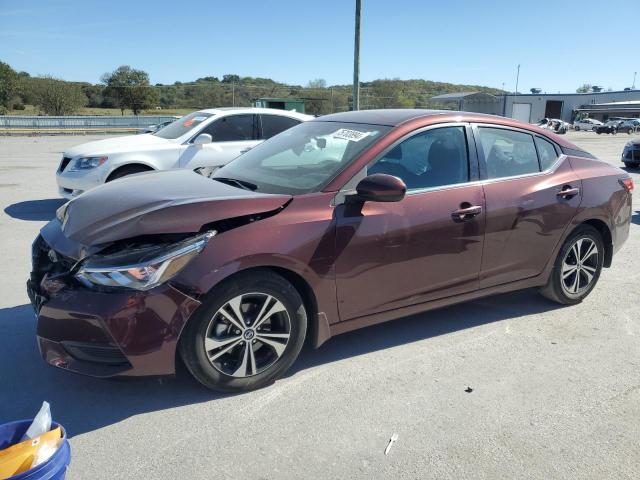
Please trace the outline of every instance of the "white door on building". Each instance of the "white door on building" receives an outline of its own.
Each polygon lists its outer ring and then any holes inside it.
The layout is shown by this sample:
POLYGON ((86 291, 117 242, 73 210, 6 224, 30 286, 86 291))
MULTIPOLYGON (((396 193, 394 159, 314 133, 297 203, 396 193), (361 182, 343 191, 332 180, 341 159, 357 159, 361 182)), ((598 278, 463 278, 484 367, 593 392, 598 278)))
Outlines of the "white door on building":
POLYGON ((531 103, 513 103, 512 108, 512 118, 520 121, 528 123, 530 122, 531 108, 531 103))

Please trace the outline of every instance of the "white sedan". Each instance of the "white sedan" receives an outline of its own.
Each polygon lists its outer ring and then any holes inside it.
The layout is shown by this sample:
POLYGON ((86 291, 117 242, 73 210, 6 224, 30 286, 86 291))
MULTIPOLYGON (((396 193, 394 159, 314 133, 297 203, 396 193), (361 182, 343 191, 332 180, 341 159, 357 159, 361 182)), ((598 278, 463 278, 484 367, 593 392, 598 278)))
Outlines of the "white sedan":
POLYGON ((65 151, 56 175, 60 195, 66 198, 72 198, 94 187, 124 176, 147 171, 182 168, 195 169, 202 167, 216 168, 224 165, 261 142, 291 127, 314 117, 292 111, 261 108, 219 108, 197 111, 185 116, 152 134, 134 135, 113 138, 82 144, 65 151))
POLYGON ((583 130, 586 131, 592 131, 598 126, 604 124, 600 121, 595 119, 585 118, 580 120, 576 120, 573 124, 574 130, 577 131, 583 130))

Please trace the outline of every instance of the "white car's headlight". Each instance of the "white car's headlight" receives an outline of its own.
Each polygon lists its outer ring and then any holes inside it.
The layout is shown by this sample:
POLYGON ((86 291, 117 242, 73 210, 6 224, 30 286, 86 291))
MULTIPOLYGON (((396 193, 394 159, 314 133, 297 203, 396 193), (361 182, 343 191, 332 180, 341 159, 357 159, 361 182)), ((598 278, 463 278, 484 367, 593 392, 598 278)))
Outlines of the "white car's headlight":
POLYGON ((95 255, 84 261, 80 269, 74 276, 86 286, 121 287, 139 290, 148 290, 166 282, 180 271, 197 255, 201 252, 207 243, 217 232, 213 231, 170 245, 158 245, 136 248, 110 255, 95 255))
POLYGON ((69 171, 75 171, 92 169, 100 166, 104 164, 108 160, 108 156, 93 156, 91 157, 80 157, 75 160, 72 166, 69 171))

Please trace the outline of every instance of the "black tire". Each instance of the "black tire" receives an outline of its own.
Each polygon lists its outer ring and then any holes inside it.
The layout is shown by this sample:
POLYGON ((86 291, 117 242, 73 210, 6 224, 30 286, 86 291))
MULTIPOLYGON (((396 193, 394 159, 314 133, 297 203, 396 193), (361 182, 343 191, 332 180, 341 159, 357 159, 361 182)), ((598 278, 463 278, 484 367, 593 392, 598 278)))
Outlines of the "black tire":
POLYGON ((579 126, 575 126, 574 129, 576 131, 580 131, 580 127, 579 126))
MULTIPOLYGON (((299 292, 283 277, 271 271, 261 269, 235 275, 208 293, 202 304, 185 327, 179 343, 179 352, 186 367, 197 380, 209 389, 222 392, 244 392, 267 386, 283 375, 297 359, 305 339, 308 315, 299 292), (234 376, 221 371, 227 363, 216 366, 209 359, 209 354, 205 348, 205 340, 212 327, 220 323, 219 311, 231 300, 241 295, 249 297, 256 294, 267 295, 280 302, 286 310, 289 329, 289 337, 283 351, 277 359, 263 370, 248 376, 234 376)), ((218 358, 237 358, 245 348, 253 350, 250 369, 257 367, 256 359, 261 348, 269 348, 259 341, 259 327, 245 346, 243 332, 237 337, 243 342, 218 358)), ((210 351, 218 353, 227 347, 221 347, 210 351)), ((234 327, 228 321, 230 329, 234 327)))
MULTIPOLYGON (((579 225, 566 240, 556 258, 552 272, 546 285, 540 289, 540 293, 547 298, 558 303, 568 305, 578 304, 588 296, 597 283, 603 267, 604 256, 605 252, 603 239, 599 231, 590 225, 579 225), (577 241, 580 240, 589 240, 594 243, 597 249, 596 256, 596 260, 589 264, 589 268, 594 268, 593 278, 586 284, 584 289, 580 290, 575 293, 569 293, 567 288, 563 284, 562 274, 564 260, 574 254, 571 250, 577 241)), ((575 274, 578 278, 578 282, 584 281, 587 277, 578 270, 575 274)), ((570 282, 572 278, 570 274, 566 281, 570 282)))
POLYGON ((151 168, 140 165, 131 165, 127 166, 121 167, 110 174, 105 182, 109 182, 126 176, 145 172, 152 171, 151 168))

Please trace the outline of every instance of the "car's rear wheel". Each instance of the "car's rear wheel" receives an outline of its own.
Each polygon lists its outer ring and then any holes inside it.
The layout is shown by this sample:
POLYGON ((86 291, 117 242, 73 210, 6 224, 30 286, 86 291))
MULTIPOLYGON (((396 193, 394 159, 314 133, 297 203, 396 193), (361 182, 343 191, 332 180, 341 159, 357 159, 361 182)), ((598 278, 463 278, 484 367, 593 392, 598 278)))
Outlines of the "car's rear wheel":
POLYGON ((540 291, 545 297, 562 304, 576 304, 581 302, 594 288, 599 278, 603 266, 604 256, 604 245, 601 234, 593 227, 589 225, 580 225, 569 237, 563 245, 555 261, 553 270, 547 284, 540 291))
POLYGON ((247 391, 269 385, 278 378, 291 366, 298 356, 304 342, 307 324, 307 313, 301 296, 289 282, 279 275, 267 270, 260 270, 239 274, 213 289, 185 328, 180 343, 180 353, 187 368, 197 380, 210 389, 227 392, 247 391))

